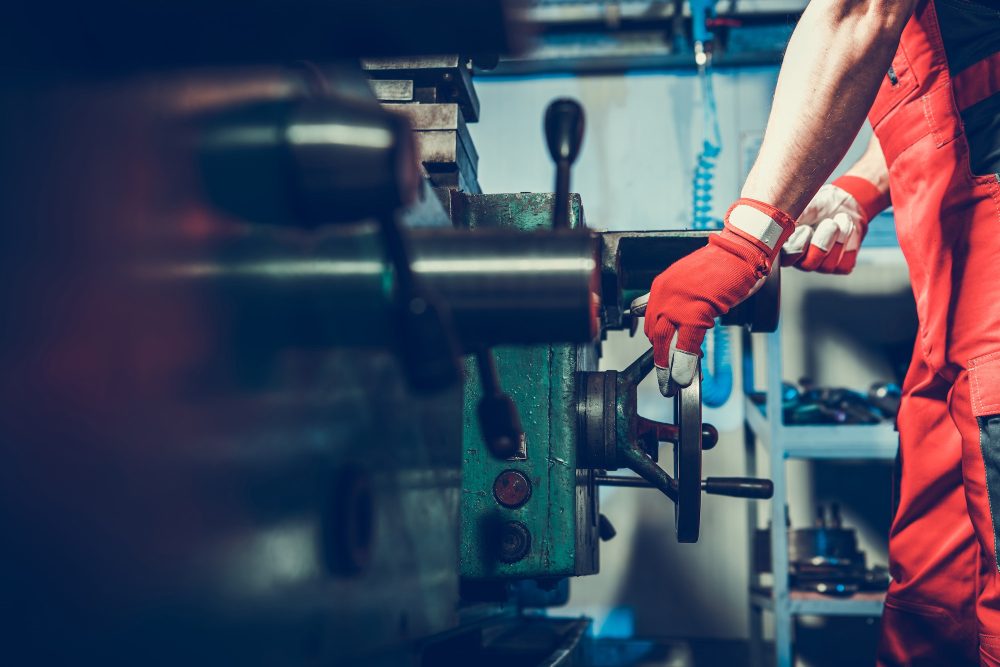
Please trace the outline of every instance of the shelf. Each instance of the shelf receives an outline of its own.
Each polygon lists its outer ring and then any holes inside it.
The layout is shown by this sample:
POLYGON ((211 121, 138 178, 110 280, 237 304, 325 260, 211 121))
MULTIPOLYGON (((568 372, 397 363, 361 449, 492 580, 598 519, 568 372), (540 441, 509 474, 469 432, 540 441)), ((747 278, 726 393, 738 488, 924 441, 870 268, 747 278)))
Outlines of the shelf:
MULTIPOLYGON (((789 612, 793 615, 840 616, 875 617, 881 616, 885 597, 885 592, 861 592, 849 597, 833 597, 807 591, 790 591, 788 605, 789 612)), ((773 610, 774 602, 769 590, 756 589, 751 591, 751 603, 760 609, 773 610)))
MULTIPOLYGON (((826 459, 891 460, 895 459, 898 447, 898 436, 891 421, 875 425, 825 425, 789 426, 782 424, 777 426, 776 433, 786 459, 826 459)), ((745 402, 746 419, 750 428, 766 447, 771 447, 774 434, 772 425, 758 405, 747 398, 745 402)))

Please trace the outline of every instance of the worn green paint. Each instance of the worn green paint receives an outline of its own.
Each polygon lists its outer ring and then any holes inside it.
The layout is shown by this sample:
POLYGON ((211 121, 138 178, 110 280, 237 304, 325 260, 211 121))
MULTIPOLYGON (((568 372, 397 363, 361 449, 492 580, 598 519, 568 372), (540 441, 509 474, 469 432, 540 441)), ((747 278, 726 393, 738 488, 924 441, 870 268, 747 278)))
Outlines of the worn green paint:
MULTIPOLYGON (((596 572, 596 500, 588 473, 577 472, 577 434, 576 371, 592 369, 596 356, 590 346, 546 345, 521 347, 501 347, 494 350, 501 385, 517 404, 525 434, 526 459, 503 461, 493 458, 483 443, 478 424, 477 407, 481 392, 476 364, 468 362, 464 395, 461 567, 462 575, 471 579, 566 576, 596 572), (497 527, 508 521, 521 521, 533 536, 531 550, 523 560, 512 564, 501 563, 496 556, 497 527), (506 509, 494 500, 492 489, 496 476, 508 468, 522 471, 532 483, 532 497, 522 508, 506 509)), ((527 231, 551 227, 552 195, 531 193, 467 196, 457 212, 457 225, 471 227, 509 227, 527 231)), ((579 196, 574 195, 571 205, 571 224, 575 226, 584 218, 579 196)))
MULTIPOLYGON (((453 221, 456 226, 472 228, 501 227, 528 231, 551 228, 554 196, 547 193, 508 193, 506 194, 474 195, 462 195, 460 200, 453 201, 453 221)), ((570 205, 570 226, 576 227, 585 225, 585 218, 580 196, 573 193, 570 205)))

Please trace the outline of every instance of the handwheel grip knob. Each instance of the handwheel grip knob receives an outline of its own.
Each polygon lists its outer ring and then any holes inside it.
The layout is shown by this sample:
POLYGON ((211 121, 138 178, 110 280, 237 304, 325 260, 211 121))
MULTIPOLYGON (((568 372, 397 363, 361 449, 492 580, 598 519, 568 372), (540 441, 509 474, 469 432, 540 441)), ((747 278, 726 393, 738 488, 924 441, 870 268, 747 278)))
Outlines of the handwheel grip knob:
POLYGON ((702 481, 702 487, 703 491, 710 494, 755 499, 769 499, 773 497, 774 487, 771 480, 757 478, 735 477, 717 477, 715 478, 708 478, 702 481))
POLYGON ((718 444, 719 436, 717 428, 708 423, 702 423, 702 450, 711 450, 718 444))

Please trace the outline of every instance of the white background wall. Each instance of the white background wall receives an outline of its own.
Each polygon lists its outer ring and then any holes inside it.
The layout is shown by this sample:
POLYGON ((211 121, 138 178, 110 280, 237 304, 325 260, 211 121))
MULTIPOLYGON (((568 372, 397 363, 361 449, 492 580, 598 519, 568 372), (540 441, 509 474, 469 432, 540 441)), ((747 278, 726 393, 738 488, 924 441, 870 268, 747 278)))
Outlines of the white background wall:
MULTIPOLYGON (((700 86, 694 73, 675 72, 593 77, 558 76, 523 80, 479 79, 476 86, 482 102, 481 122, 470 127, 480 158, 479 176, 484 192, 551 191, 554 176, 543 138, 542 119, 546 105, 557 96, 570 96, 582 102, 587 114, 587 131, 581 156, 574 172, 572 189, 582 194, 588 223, 592 228, 626 230, 685 228, 691 217, 691 175, 702 137, 700 86)), ((747 540, 745 501, 706 496, 701 541, 696 545, 678 545, 673 536, 673 505, 651 490, 604 489, 601 509, 618 528, 618 538, 602 546, 602 574, 572 581, 571 612, 586 612, 601 621, 616 607, 634 608, 636 633, 649 636, 742 638, 747 634, 747 540)), ((906 305, 907 277, 897 253, 880 251, 861 255, 860 266, 852 276, 834 278, 784 271, 783 306, 786 378, 795 380, 806 373, 823 384, 866 388, 873 380, 893 377, 878 347, 906 335, 912 325, 906 305), (844 300, 865 297, 858 309, 844 300)), ((889 467, 832 466, 817 468, 799 462, 789 467, 793 487, 791 513, 794 525, 811 524, 816 500, 844 497, 847 521, 859 526, 872 561, 885 563, 884 535, 888 525, 889 467)), ((764 129, 777 72, 775 67, 714 74, 724 147, 716 178, 715 215, 721 217, 738 192, 764 129)), ((744 471, 741 401, 732 400, 723 408, 705 415, 723 431, 721 444, 706 456, 706 475, 741 475, 744 471)), ((605 348, 604 367, 621 369, 649 345, 640 337, 615 336, 605 348)), ((647 382, 640 400, 640 411, 652 417, 664 415, 666 401, 647 382)), ((848 158, 859 153, 866 138, 862 137, 848 158)))

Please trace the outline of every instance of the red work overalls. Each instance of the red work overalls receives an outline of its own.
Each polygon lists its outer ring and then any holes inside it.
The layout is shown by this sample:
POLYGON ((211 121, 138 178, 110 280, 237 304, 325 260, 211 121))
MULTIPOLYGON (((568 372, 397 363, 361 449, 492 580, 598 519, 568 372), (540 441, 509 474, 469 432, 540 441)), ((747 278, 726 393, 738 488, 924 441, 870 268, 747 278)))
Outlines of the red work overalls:
POLYGON ((899 416, 901 470, 899 503, 890 532, 889 553, 893 580, 886 601, 879 652, 879 665, 1000 665, 1000 576, 993 506, 1000 512, 1000 355, 1000 186, 995 175, 974 175, 970 168, 969 149, 959 112, 1000 90, 1000 53, 950 77, 933 0, 922 0, 902 35, 900 46, 869 115, 889 165, 891 192, 900 243, 908 263, 919 316, 920 327, 899 416))

